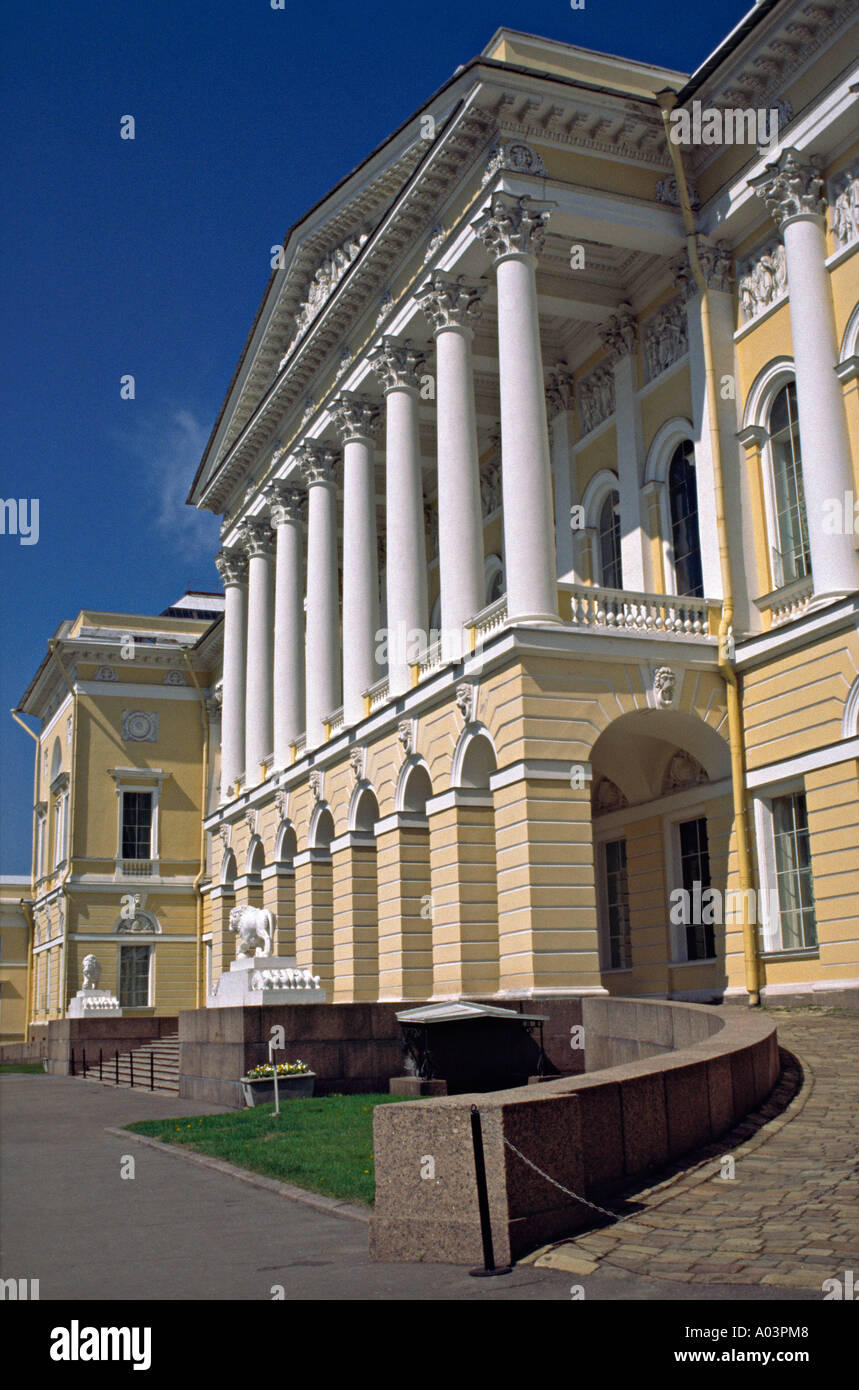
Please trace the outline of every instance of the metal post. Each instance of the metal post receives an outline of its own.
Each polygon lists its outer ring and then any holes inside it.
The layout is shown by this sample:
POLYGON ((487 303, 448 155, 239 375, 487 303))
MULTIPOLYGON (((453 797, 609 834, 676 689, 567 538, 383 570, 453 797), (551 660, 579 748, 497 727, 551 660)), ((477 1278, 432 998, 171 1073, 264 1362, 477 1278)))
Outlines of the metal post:
POLYGON ((82 1050, 82 1075, 85 1080, 86 1078, 86 1052, 84 1047, 82 1050))
POLYGON ((101 1047, 99 1049, 99 1081, 101 1082, 103 1079, 103 1051, 101 1047))
POLYGON ((150 1090, 154 1092, 154 1053, 150 1050, 150 1090))
POLYGON ((75 1060, 74 1047, 70 1051, 70 1075, 75 1077, 75 1060))
POLYGON ((275 1053, 274 1041, 272 1040, 269 1045, 269 1058, 274 1068, 274 1099, 275 1107, 274 1111, 275 1115, 279 1115, 279 1087, 278 1080, 277 1065, 274 1061, 274 1051, 275 1053))
POLYGON ((511 1266, 495 1267, 488 1197, 480 1112, 476 1105, 471 1105, 471 1124, 479 1211, 484 1262, 484 1267, 471 1269, 468 1273, 473 1277, 489 1277, 511 1273, 511 1266))
POLYGON ((117 1049, 115 1056, 115 1083, 118 1087, 119 1083, 119 1054, 117 1049))
POLYGON ((133 1062, 133 1050, 130 1050, 129 1054, 130 1074, 130 1086, 132 1089, 134 1085, 133 1062))

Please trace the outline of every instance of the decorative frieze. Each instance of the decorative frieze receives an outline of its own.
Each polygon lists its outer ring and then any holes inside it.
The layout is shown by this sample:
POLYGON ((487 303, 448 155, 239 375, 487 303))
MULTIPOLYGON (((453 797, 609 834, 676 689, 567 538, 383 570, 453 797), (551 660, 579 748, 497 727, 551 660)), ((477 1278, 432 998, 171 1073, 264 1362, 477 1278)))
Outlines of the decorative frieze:
POLYGON ((553 370, 549 372, 546 385, 546 394, 548 414, 550 419, 556 415, 571 408, 573 397, 573 375, 566 362, 557 362, 553 370))
POLYGON ((527 196, 518 198, 508 194, 495 193, 489 207, 470 225, 494 261, 511 254, 525 254, 536 257, 542 252, 545 243, 546 227, 553 204, 536 204, 527 196))
POLYGON ((591 796, 591 809, 594 816, 602 815, 628 807, 628 800, 623 792, 612 780, 605 776, 601 776, 594 780, 591 796))
POLYGON ((345 275, 368 239, 369 233, 361 229, 357 234, 348 237, 325 256, 311 277, 306 296, 295 317, 294 324, 295 331, 278 365, 278 372, 282 369, 294 348, 330 297, 336 287, 345 275))
POLYGON ((447 234, 443 226, 436 224, 431 230, 424 254, 424 262, 430 261, 444 241, 447 234))
MULTIPOLYGON (((698 258, 708 289, 727 293, 731 288, 733 264, 730 252, 723 242, 712 244, 700 237, 696 237, 696 245, 698 258)), ((668 262, 674 281, 679 285, 686 300, 698 293, 698 285, 692 270, 688 254, 685 250, 668 262)))
POLYGON ((670 759, 661 786, 661 794, 665 795, 709 782, 708 773, 697 759, 685 750, 677 750, 670 759))
POLYGON ((626 302, 622 302, 604 325, 598 329, 599 335, 613 362, 636 351, 638 339, 638 327, 635 315, 630 304, 626 302))
POLYGON ((122 739, 126 742, 156 742, 158 737, 158 714, 139 710, 122 710, 122 739))
POLYGON ((165 673, 162 682, 165 686, 185 687, 188 683, 184 672, 178 669, 172 669, 165 673))
POLYGON ((544 160, 529 144, 520 140, 508 140, 500 143, 491 150, 482 180, 484 186, 499 173, 529 174, 544 178, 549 176, 544 160))
MULTIPOLYGON (((671 206, 680 206, 680 199, 677 182, 675 176, 668 176, 657 180, 655 187, 655 195, 656 201, 671 206)), ((691 209, 695 209, 700 206, 700 201, 696 190, 691 181, 687 180, 687 187, 691 209)))
POLYGON ((495 452, 480 465, 480 486, 482 515, 484 520, 501 507, 502 503, 502 481, 500 453, 495 452))
POLYGON ((764 248, 742 262, 738 268, 738 292, 743 324, 749 322, 773 304, 782 299, 787 292, 787 268, 784 244, 774 237, 764 248))
POLYGON ((678 297, 662 307, 644 327, 642 338, 646 382, 651 381, 679 360, 688 350, 688 330, 685 306, 682 298, 678 297))
POLYGON ((466 285, 463 275, 453 281, 436 272, 416 293, 415 299, 435 331, 453 327, 466 328, 477 322, 481 313, 481 300, 486 287, 466 285))
POLYGON ((113 667, 106 665, 102 665, 96 670, 94 678, 96 681, 111 682, 116 682, 118 679, 118 675, 113 667))
POLYGON ((838 248, 843 248, 859 237, 859 172, 854 170, 838 175, 832 182, 830 188, 832 232, 838 248))
POLYGON ((600 364, 578 383, 577 392, 582 436, 588 434, 611 416, 615 410, 615 383, 614 372, 608 364, 600 364))

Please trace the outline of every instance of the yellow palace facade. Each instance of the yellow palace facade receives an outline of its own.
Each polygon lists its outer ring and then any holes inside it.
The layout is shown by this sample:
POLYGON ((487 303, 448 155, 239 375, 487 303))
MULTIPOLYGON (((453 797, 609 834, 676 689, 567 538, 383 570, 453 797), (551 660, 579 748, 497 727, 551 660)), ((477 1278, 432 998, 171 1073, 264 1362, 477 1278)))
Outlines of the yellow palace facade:
POLYGON ((754 1001, 859 988, 859 184, 857 6, 779 1, 756 6, 692 76, 505 30, 288 231, 188 498, 223 517, 218 565, 225 587, 225 618, 201 645, 201 685, 211 707, 211 800, 204 810, 196 989, 209 991, 236 953, 228 915, 238 905, 269 907, 277 921, 276 951, 319 976, 329 1002, 528 997, 589 993, 754 1001))

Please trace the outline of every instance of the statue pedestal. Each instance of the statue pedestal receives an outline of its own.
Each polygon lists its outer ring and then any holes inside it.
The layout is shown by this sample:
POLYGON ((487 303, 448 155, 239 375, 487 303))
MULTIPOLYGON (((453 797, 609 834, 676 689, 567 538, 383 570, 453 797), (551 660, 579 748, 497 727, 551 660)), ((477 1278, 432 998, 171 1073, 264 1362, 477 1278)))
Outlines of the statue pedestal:
POLYGON ((207 996, 206 1006, 212 1008, 245 1006, 258 1007, 275 1004, 292 1004, 299 1005, 326 1002, 326 991, 319 986, 318 977, 312 977, 308 970, 298 970, 295 958, 258 955, 252 958, 241 958, 231 963, 229 972, 224 972, 217 981, 213 992, 207 996))
POLYGON ((67 1017, 71 1018, 94 1017, 122 1017, 122 1010, 117 999, 110 991, 90 986, 85 986, 79 990, 69 1003, 67 1017))

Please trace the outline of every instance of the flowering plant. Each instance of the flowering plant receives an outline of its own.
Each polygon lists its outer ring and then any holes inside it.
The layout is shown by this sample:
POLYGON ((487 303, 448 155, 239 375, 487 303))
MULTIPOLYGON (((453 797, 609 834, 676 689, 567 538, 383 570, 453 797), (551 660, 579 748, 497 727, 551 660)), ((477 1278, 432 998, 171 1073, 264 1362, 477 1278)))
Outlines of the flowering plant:
POLYGON ((275 1067, 270 1063, 260 1064, 247 1072, 247 1079, 270 1079, 274 1077, 276 1069, 277 1076, 289 1076, 309 1073, 311 1069, 307 1064, 299 1060, 292 1063, 280 1063, 275 1067))

